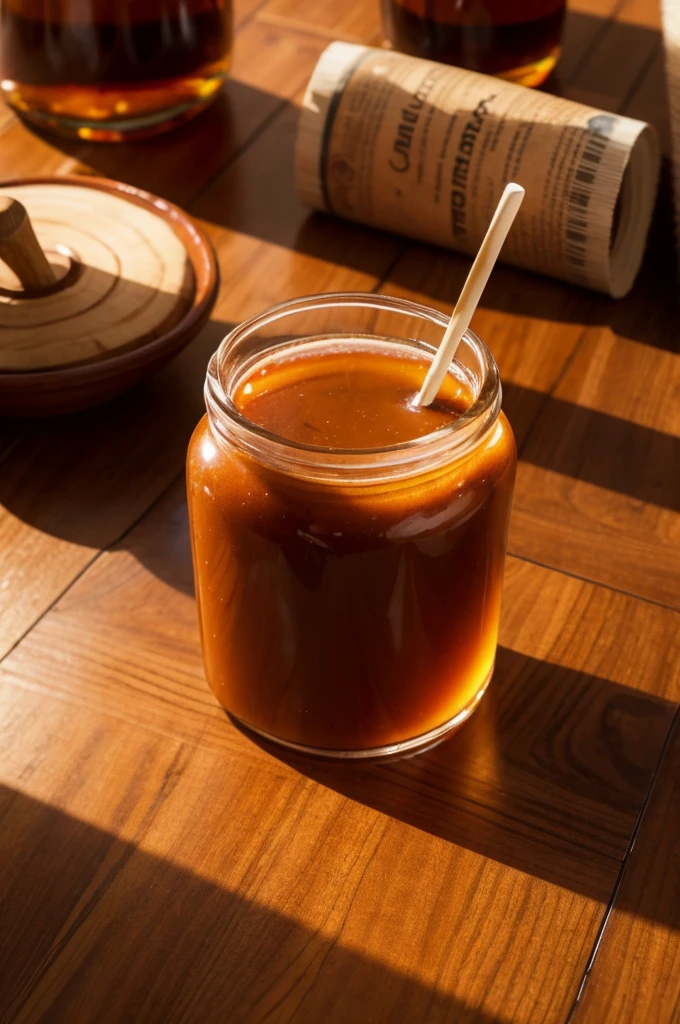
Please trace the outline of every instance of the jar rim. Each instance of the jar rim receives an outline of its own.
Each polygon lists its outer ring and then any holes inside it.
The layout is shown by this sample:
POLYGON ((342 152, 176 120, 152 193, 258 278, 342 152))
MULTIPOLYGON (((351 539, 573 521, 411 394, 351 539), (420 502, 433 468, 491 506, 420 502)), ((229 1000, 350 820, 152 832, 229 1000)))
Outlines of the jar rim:
MULTIPOLYGON (((240 323, 224 337, 210 361, 206 378, 205 395, 208 411, 223 429, 218 431, 256 456, 270 460, 291 459, 319 469, 353 468, 357 470, 375 468, 377 460, 386 463, 407 465, 428 456, 446 455, 450 459, 479 438, 497 420, 501 403, 501 385, 497 365, 487 345, 470 329, 465 332, 464 340, 478 358, 482 371, 478 392, 468 409, 454 420, 425 435, 391 445, 372 448, 333 448, 311 445, 286 438, 250 421, 237 407, 224 380, 223 368, 227 355, 242 341, 257 330, 285 317, 327 307, 366 308, 409 314, 446 329, 449 319, 445 314, 423 304, 378 293, 337 292, 310 295, 286 301, 270 307, 240 323)), ((398 339, 398 343, 412 344, 432 357, 437 349, 430 344, 416 339, 398 339)), ((469 369, 454 358, 454 363, 469 376, 469 369)))

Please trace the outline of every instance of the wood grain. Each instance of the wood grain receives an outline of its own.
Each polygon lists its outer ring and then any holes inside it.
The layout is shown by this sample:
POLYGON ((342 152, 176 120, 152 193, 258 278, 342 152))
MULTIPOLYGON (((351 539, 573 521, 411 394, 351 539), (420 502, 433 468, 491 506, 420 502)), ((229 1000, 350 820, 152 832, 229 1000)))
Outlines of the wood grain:
MULTIPOLYGON (((183 468, 187 440, 202 408, 202 381, 209 356, 232 324, 286 295, 337 289, 371 289, 396 253, 399 242, 373 237, 369 230, 343 225, 332 239, 324 230, 314 229, 308 236, 309 256, 292 252, 308 214, 292 196, 292 151, 295 127, 295 111, 284 107, 252 146, 236 158, 232 168, 217 179, 192 211, 218 221, 242 215, 233 211, 259 210, 259 221, 248 228, 266 236, 261 240, 238 230, 238 220, 232 230, 206 224, 218 255, 224 287, 211 324, 183 355, 149 385, 149 391, 125 398, 108 412, 93 412, 91 420, 64 420, 49 428, 34 425, 9 452, 0 479, 0 500, 10 515, 0 516, 0 528, 5 544, 18 550, 15 564, 4 566, 0 594, 0 649, 6 651, 93 557, 93 551, 114 542, 183 468), (274 243, 265 238, 273 227, 279 232, 274 243), (272 183, 270 168, 274 165, 282 169, 272 183), (68 467, 61 478, 55 472, 57 466, 68 467), (121 455, 110 463, 112 451, 121 455)), ((300 79, 303 53, 312 68, 317 50, 309 49, 306 37, 292 36, 284 49, 286 56, 263 80, 283 86, 286 66, 300 79)), ((165 164, 155 163, 153 182, 148 174, 141 184, 153 185, 161 171, 166 181, 165 198, 175 198, 169 155, 165 164)), ((178 166, 179 190, 186 189, 185 168, 178 166)), ((201 174, 201 166, 192 155, 194 174, 201 174)), ((278 38, 276 29, 259 30, 278 38)))
MULTIPOLYGON (((588 948, 563 922, 594 920, 599 906, 542 882, 528 892, 524 876, 388 819, 294 774, 266 772, 217 755, 194 752, 186 763, 181 753, 168 767, 161 797, 126 841, 92 822, 96 779, 90 776, 83 795, 90 795, 88 824, 67 810, 74 801, 53 799, 50 805, 8 788, 2 801, 3 828, 14 836, 13 848, 4 847, 0 868, 3 918, 20 919, 23 959, 8 976, 0 1002, 3 1020, 32 1021, 44 1016, 69 1021, 167 1020, 301 1020, 398 1019, 497 1022, 560 1019, 565 963, 577 970, 588 948), (499 977, 511 941, 521 943, 528 972, 535 971, 548 941, 557 954, 548 984, 538 992, 519 977, 508 987, 499 977), (19 905, 15 881, 23 863, 32 870, 33 887, 19 905), (511 928, 506 943, 490 942, 500 913, 511 928), (31 935, 44 914, 38 950, 30 951, 31 935)), ((144 777, 141 767, 136 779, 115 787, 131 798, 144 777)), ((103 734, 104 750, 115 749, 103 734)))
MULTIPOLYGON (((635 339, 620 335, 626 316, 595 296, 534 278, 531 302, 517 302, 521 274, 508 268, 497 268, 471 325, 492 349, 503 377, 504 407, 518 439, 520 458, 509 544, 512 552, 675 607, 678 603, 680 499, 677 475, 670 470, 680 459, 680 421, 674 396, 679 382, 677 356, 660 348, 671 341, 660 311, 656 346, 655 322, 648 317, 648 331, 640 330, 635 339), (613 325, 595 326, 603 318, 614 318, 613 325)), ((467 269, 464 259, 420 246, 408 249, 392 269, 382 290, 448 309, 452 306, 467 269)), ((635 315, 630 316, 627 327, 637 327, 635 315)), ((659 292, 659 302, 665 305, 667 293, 659 292)), ((657 301, 649 296, 650 309, 657 301)))
POLYGON ((310 30, 329 41, 340 37, 346 41, 373 44, 377 44, 382 38, 382 29, 380 21, 379 4, 368 4, 359 0, 316 0, 313 18, 308 17, 302 10, 296 0, 268 0, 258 13, 258 20, 273 23, 297 30, 310 30))
MULTIPOLYGON (((314 767, 304 761, 288 759, 297 769, 392 816, 594 898, 605 900, 623 857, 670 722, 670 706, 635 692, 641 688, 664 697, 671 684, 679 615, 512 559, 506 577, 505 611, 495 689, 458 741, 384 771, 314 767), (613 649, 601 648, 601 622, 622 623, 611 639, 613 649), (638 657, 628 638, 642 633, 650 639, 643 658, 638 657), (581 823, 578 835, 573 832, 574 813, 581 823)), ((2 678, 159 731, 188 743, 253 754, 222 713, 205 686, 195 624, 183 488, 178 485, 120 546, 96 563, 3 663, 2 678)))
MULTIPOLYGON (((404 999, 417 1020, 559 1021, 574 995, 668 728, 672 707, 632 688, 670 688, 676 617, 663 609, 512 559, 508 569, 499 677, 479 714, 458 737, 422 757, 353 771, 272 755, 241 735, 216 706, 203 681, 193 605, 183 490, 178 485, 118 548, 99 559, 3 664, 2 680, 10 704, 69 708, 72 718, 117 719, 121 727, 169 738, 190 753, 171 797, 122 868, 105 876, 86 912, 63 909, 73 924, 42 959, 24 964, 31 982, 8 1003, 19 1021, 57 1013, 70 1019, 85 1005, 97 1020, 126 1017, 151 977, 156 978, 147 1019, 179 1019, 186 1005, 173 987, 171 963, 149 934, 159 928, 190 970, 182 985, 194 1013, 209 1020, 218 1005, 236 1019, 348 1019, 360 1004, 370 1019, 398 1013, 404 999), (238 959, 253 965, 237 983, 222 967, 238 959), (604 622, 619 624, 610 644, 602 639, 604 622), (223 907, 232 925, 220 929, 215 906, 223 907), (630 640, 641 634, 650 639, 644 653, 630 640), (508 942, 523 949, 521 962, 509 954, 508 942), (357 954, 350 979, 345 951, 357 954), (492 942, 501 925, 507 941, 492 942), (540 962, 541 985, 531 983, 540 962)), ((11 745, 3 755, 5 784, 11 787, 30 756, 11 745)), ((73 807, 36 781, 29 794, 73 814, 73 807)), ((52 749, 47 760, 55 767, 64 760, 52 749)))
POLYGON ((6 104, 2 103, 0 106, 0 136, 15 120, 15 116, 12 110, 6 104))
MULTIPOLYGON (((32 200, 35 191, 44 198, 44 207, 39 198, 32 209, 42 214, 41 226, 55 227, 54 244, 66 237, 75 244, 70 268, 62 281, 71 285, 48 295, 10 303, 0 319, 7 318, 14 329, 6 332, 8 350, 23 332, 41 353, 51 341, 57 350, 70 350, 70 331, 88 350, 92 341, 99 342, 100 357, 106 353, 105 341, 128 339, 128 344, 113 349, 106 357, 69 365, 14 368, 0 375, 0 411, 11 415, 44 417, 87 410, 123 393, 168 363, 204 326, 215 303, 219 280, 214 253, 203 231, 178 208, 146 193, 107 179, 89 178, 87 190, 80 185, 81 177, 62 178, 59 188, 78 197, 71 205, 68 224, 60 221, 53 197, 54 179, 23 179, 19 191, 32 200), (128 227, 117 235, 126 255, 115 251, 115 242, 103 243, 78 228, 73 229, 71 217, 88 219, 92 227, 103 220, 109 227, 121 215, 128 227), (169 293, 174 279, 187 294, 170 296, 153 285, 153 275, 144 284, 118 275, 146 276, 150 263, 169 293), (100 258, 109 269, 78 263, 78 254, 85 259, 85 251, 95 264, 100 258), (155 324, 146 336, 137 337, 140 322, 148 328, 155 324), (107 332, 107 317, 114 326, 113 339, 107 332), (95 217, 94 210, 106 209, 108 217, 95 217), (164 251, 151 258, 154 246, 160 246, 164 251), (127 248, 140 250, 136 257, 128 255, 127 248), (172 252, 180 259, 172 264, 172 252), (88 196, 83 210, 82 195, 88 196), (124 324, 129 316, 132 328, 124 324)), ((17 343, 23 361, 34 354, 32 347, 17 343)), ((58 210, 69 209, 69 198, 61 195, 58 210)), ((13 181, 3 183, 14 192, 13 181)), ((5 350, 5 362, 13 361, 5 350)))
POLYGON ((618 110, 634 90, 638 81, 656 52, 659 40, 658 31, 644 25, 627 23, 618 19, 609 25, 599 40, 592 59, 580 68, 577 76, 565 91, 565 95, 578 102, 606 110, 618 110), (620 59, 625 52, 626 60, 620 59))
POLYGON ((239 32, 229 79, 216 101, 199 117, 157 140, 139 141, 111 146, 66 139, 48 140, 36 135, 15 118, 2 139, 0 150, 0 178, 54 174, 95 172, 148 190, 185 207, 205 183, 239 153, 282 104, 302 90, 319 55, 327 43, 312 34, 287 31, 272 25, 249 20, 239 32))
POLYGON ((234 25, 237 30, 242 28, 245 22, 251 19, 266 0, 234 0, 233 7, 233 13, 234 25))
MULTIPOLYGON (((520 461, 509 548, 514 553, 676 607, 679 601, 680 499, 677 477, 669 468, 680 461, 680 422, 674 397, 680 382, 675 339, 668 328, 677 299, 674 262, 660 255, 673 250, 669 183, 665 178, 645 266, 631 296, 617 303, 535 278, 529 291, 521 282, 527 278, 505 267, 496 270, 472 326, 491 346, 503 375, 506 409, 520 444, 520 461)), ((659 43, 653 16, 644 25, 611 23, 598 35, 586 61, 567 73, 561 91, 570 98, 630 111, 631 93, 659 43), (611 54, 631 51, 635 59, 617 62, 611 54)), ((465 261, 421 246, 410 248, 391 270, 383 289, 441 306, 452 305, 464 277, 465 261)), ((641 15, 632 2, 624 7, 631 22, 641 15)), ((656 94, 656 120, 663 119, 663 98, 656 94)))
MULTIPOLYGON (((193 304, 196 285, 191 256, 167 217, 151 205, 134 205, 120 194, 71 183, 30 183, 0 187, 0 201, 22 202, 34 245, 31 256, 25 254, 32 272, 26 280, 20 275, 21 259, 13 267, 29 294, 4 295, 0 305, 0 372, 50 369, 109 357, 159 338, 180 323, 193 304), (58 283, 44 252, 58 253, 58 246, 68 247, 77 261, 79 271, 71 286, 32 298, 29 291, 58 283), (35 274, 38 266, 47 274, 46 278, 35 274), (35 261, 35 248, 43 264, 35 261)), ((11 288, 0 272, 0 285, 11 288)))
MULTIPOLYGON (((670 286, 670 222, 663 192, 650 256, 630 300, 616 303, 506 269, 497 272, 474 325, 498 355, 513 423, 524 446, 510 546, 522 556, 508 559, 498 674, 480 713, 452 741, 418 758, 350 771, 275 755, 237 731, 205 686, 198 644, 181 473, 186 439, 202 408, 201 387, 207 358, 231 323, 281 298, 317 290, 380 287, 450 307, 464 276, 466 262, 423 246, 402 251, 402 241, 307 213, 293 197, 291 174, 296 98, 330 36, 376 41, 379 9, 360 0, 324 0, 305 23, 289 0, 238 0, 234 76, 223 98, 199 119, 161 140, 124 147, 53 144, 29 133, 12 115, 0 121, 0 175, 99 170, 179 201, 205 219, 226 282, 212 326, 146 387, 100 410, 49 424, 0 422, 0 584, 3 667, 0 677, 0 828, 0 971, 0 1021, 93 1021, 420 1021, 486 1024, 563 1024, 578 992, 622 864, 623 878, 576 1020, 672 1021, 677 1014, 678 944, 676 846, 678 739, 662 766, 632 856, 629 844, 679 701, 677 597, 677 505, 669 459, 677 454, 675 291, 670 286)), ((608 97, 628 113, 649 111, 663 122, 654 71, 655 17, 644 0, 573 0, 561 88, 608 97), (616 6, 627 24, 607 21, 616 6)))

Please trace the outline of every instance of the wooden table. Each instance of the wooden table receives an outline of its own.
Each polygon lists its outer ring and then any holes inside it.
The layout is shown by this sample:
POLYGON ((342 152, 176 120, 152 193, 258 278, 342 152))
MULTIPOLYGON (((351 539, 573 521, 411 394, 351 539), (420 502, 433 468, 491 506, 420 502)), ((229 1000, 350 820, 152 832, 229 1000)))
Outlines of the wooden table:
MULTIPOLYGON (((496 353, 521 455, 510 540, 499 660, 495 681, 475 718, 453 740, 415 759, 348 770, 272 755, 239 734, 216 704, 203 678, 192 589, 183 476, 185 443, 201 412, 206 360, 229 325, 286 296, 341 289, 384 290, 449 309, 466 272, 465 259, 305 212, 292 193, 292 154, 298 102, 313 65, 329 39, 380 40, 375 0, 240 0, 233 76, 224 95, 202 118, 167 137, 133 146, 67 144, 34 136, 5 109, 0 112, 0 177, 68 172, 108 174, 179 202, 207 226, 220 258, 223 286, 212 324, 173 364, 144 387, 95 412, 47 423, 0 421, 1 796, 0 807, 0 1017, 2 1021, 146 1022, 548 1022, 667 1022, 680 1020, 680 754, 677 608, 680 596, 678 291, 666 175, 644 270, 631 296, 619 302, 508 269, 498 270, 473 325, 496 353)), ((559 85, 565 95, 656 122, 667 138, 656 0, 577 0, 570 11, 559 85)))

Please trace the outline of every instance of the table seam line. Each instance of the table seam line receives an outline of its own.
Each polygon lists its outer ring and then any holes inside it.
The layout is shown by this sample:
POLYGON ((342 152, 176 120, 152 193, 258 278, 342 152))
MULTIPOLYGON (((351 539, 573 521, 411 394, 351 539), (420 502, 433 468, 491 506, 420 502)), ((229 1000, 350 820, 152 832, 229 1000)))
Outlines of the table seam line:
POLYGON ((680 614, 680 608, 656 599, 603 582, 591 577, 573 572, 561 567, 550 564, 517 552, 508 545, 507 555, 517 559, 547 570, 556 572, 573 579, 646 603, 669 611, 675 614, 680 614))
POLYGON ((610 919, 615 908, 617 899, 628 865, 649 806, 656 781, 678 727, 680 719, 680 707, 676 706, 639 813, 628 843, 613 889, 596 935, 575 997, 563 1024, 574 1024, 582 1000, 610 919))
POLYGON ((145 509, 118 535, 97 551, 92 556, 69 581, 68 583, 53 599, 10 646, 0 658, 0 667, 40 622, 44 619, 98 560, 104 554, 110 551, 118 545, 166 495, 184 474, 184 469, 176 474, 145 509))
MULTIPOLYGON (((284 98, 279 100, 275 107, 239 146, 233 151, 225 162, 212 174, 186 202, 184 209, 191 211, 192 207, 219 178, 225 172, 250 148, 282 113, 291 102, 288 98, 284 98)), ((201 214, 191 214, 198 218, 201 214)))
POLYGON ((626 0, 618 0, 614 8, 608 16, 603 19, 603 23, 596 32, 592 40, 581 55, 566 83, 568 85, 575 83, 597 49, 604 38, 614 25, 618 23, 618 16, 625 4, 626 0))
POLYGON ((277 27, 294 33, 303 31, 317 38, 331 41, 342 41, 364 46, 378 48, 385 37, 380 26, 370 36, 368 40, 364 38, 360 39, 357 35, 351 32, 339 33, 337 28, 320 26, 308 26, 306 22, 302 28, 302 24, 284 15, 278 15, 274 13, 267 13, 268 2, 264 2, 257 10, 255 19, 262 24, 277 27))
POLYGON ((659 57, 663 57, 663 48, 660 40, 653 48, 649 56, 640 70, 617 108, 618 112, 625 112, 635 97, 638 89, 652 66, 659 57))
MULTIPOLYGON (((49 692, 48 697, 72 708, 91 712, 111 721, 124 723, 133 729, 174 742, 191 753, 202 751, 209 754, 218 752, 221 748, 201 746, 205 734, 205 728, 195 737, 182 737, 163 729, 155 728, 147 722, 134 720, 103 707, 89 705, 74 699, 71 694, 62 692, 49 692)), ((618 865, 619 872, 629 849, 621 855, 605 852, 596 846, 583 843, 570 843, 567 839, 565 843, 572 849, 608 862, 606 866, 618 865)), ((455 841, 424 830, 419 826, 394 816, 390 811, 380 811, 367 805, 363 805, 385 817, 392 823, 401 824, 418 831, 423 831, 448 845, 455 845, 455 841)), ((43 693, 44 691, 26 684, 20 676, 3 679, 4 684, 24 693, 43 693)), ((480 800, 468 801, 476 809, 488 811, 494 809, 480 800)), ((563 840, 558 832, 547 829, 539 829, 546 838, 563 840)), ((478 855, 485 860, 493 859, 483 854, 478 855)), ((654 696, 640 691, 645 698, 654 696)), ((506 833, 512 831, 501 825, 500 826, 506 833)), ((673 712, 680 711, 680 704, 673 712)), ((500 860, 501 865, 511 867, 500 860)), ((347 797, 350 801, 355 798, 347 797)))
POLYGON ((234 25, 234 38, 241 32, 244 27, 254 21, 258 20, 258 15, 270 0, 260 0, 253 9, 234 25))
MULTIPOLYGON (((169 482, 149 505, 118 535, 93 555, 81 568, 69 582, 10 646, 0 659, 0 666, 29 635, 32 631, 105 553, 112 551, 165 497, 184 475, 183 468, 169 482)), ((565 576, 663 609, 678 614, 680 609, 649 597, 608 584, 529 557, 512 550, 509 545, 507 551, 508 555, 519 560, 547 570, 559 573, 565 576)))
POLYGON ((520 460, 537 426, 551 399, 557 400, 556 393, 572 366, 575 359, 583 344, 585 338, 589 330, 589 326, 583 326, 573 347, 547 391, 541 393, 543 397, 539 407, 528 427, 521 442, 517 447, 518 460, 520 460))

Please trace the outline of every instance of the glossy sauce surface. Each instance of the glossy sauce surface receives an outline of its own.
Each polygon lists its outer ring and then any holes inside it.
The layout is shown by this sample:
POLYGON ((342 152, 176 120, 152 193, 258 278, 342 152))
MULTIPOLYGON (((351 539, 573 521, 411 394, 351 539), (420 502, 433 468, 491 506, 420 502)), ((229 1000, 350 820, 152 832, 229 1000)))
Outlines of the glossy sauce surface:
POLYGON ((308 445, 344 449, 367 449, 385 447, 422 437, 453 421, 471 405, 472 397, 469 387, 460 379, 448 374, 435 402, 428 408, 415 408, 412 401, 430 365, 426 358, 389 358, 379 349, 348 350, 344 347, 310 359, 294 357, 257 368, 236 388, 234 403, 249 420, 288 440, 308 445))
MULTIPOLYGON (((190 512, 201 630, 208 680, 222 704, 244 722, 272 736, 307 747, 343 751, 379 748, 420 736, 443 725, 472 703, 487 683, 495 655, 506 536, 516 460, 512 433, 503 415, 470 453, 433 469, 424 457, 410 477, 379 482, 319 482, 274 470, 229 447, 215 435, 205 417, 198 426, 190 445, 188 471, 190 512)), ((405 359, 359 349, 284 360, 257 367, 232 395, 239 411, 261 426, 290 440, 320 446, 369 448, 411 440, 456 419, 472 398, 464 381, 449 377, 434 409, 415 411, 408 406, 428 367, 421 358, 405 359)))

